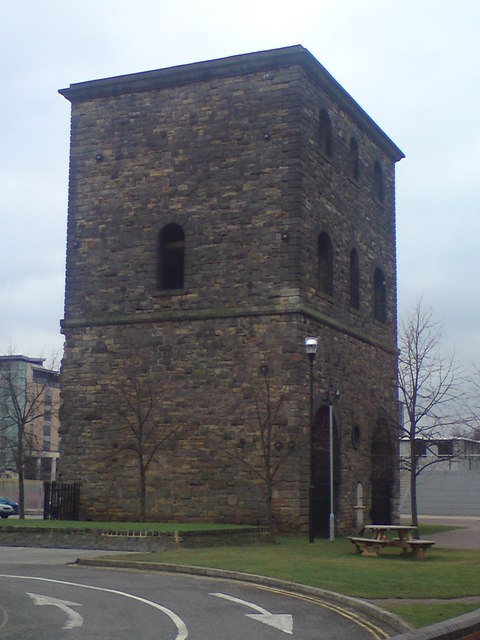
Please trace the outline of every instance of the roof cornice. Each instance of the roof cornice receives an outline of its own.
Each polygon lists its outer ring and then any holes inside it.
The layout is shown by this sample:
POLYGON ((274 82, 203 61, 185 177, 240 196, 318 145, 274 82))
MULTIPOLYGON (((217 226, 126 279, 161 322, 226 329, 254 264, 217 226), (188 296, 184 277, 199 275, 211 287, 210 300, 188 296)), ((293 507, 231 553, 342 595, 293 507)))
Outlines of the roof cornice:
POLYGON ((370 134, 393 161, 398 161, 404 157, 403 153, 311 53, 301 45, 288 47, 240 55, 143 72, 72 84, 68 88, 60 89, 59 93, 72 103, 111 97, 129 93, 149 91, 215 79, 263 71, 267 72, 272 70, 294 65, 298 65, 304 68, 310 76, 322 86, 360 126, 370 134))

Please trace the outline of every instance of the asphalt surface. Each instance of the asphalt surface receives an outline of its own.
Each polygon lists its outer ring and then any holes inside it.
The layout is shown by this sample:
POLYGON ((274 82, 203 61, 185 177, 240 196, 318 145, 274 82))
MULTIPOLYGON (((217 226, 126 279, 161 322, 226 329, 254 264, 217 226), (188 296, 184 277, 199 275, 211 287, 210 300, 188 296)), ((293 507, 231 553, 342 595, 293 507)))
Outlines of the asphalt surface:
MULTIPOLYGON (((480 550, 480 517, 442 516, 420 516, 419 518, 421 535, 421 524, 441 524, 459 527, 445 532, 429 535, 428 538, 434 540, 437 548, 475 550, 480 550)), ((409 522, 409 516, 402 516, 402 522, 409 522)))
MULTIPOLYGON (((186 640, 187 636, 199 640, 210 640, 214 638, 270 640, 288 635, 305 640, 383 640, 396 634, 401 627, 381 610, 341 596, 334 599, 317 590, 309 589, 304 593, 291 591, 286 583, 274 585, 250 583, 230 577, 163 573, 146 569, 139 571, 118 566, 94 566, 70 564, 78 554, 85 556, 85 550, 6 547, 0 547, 0 638, 11 640, 63 640, 76 638, 128 640, 132 638, 186 640)), ((91 561, 100 553, 88 552, 91 561)))

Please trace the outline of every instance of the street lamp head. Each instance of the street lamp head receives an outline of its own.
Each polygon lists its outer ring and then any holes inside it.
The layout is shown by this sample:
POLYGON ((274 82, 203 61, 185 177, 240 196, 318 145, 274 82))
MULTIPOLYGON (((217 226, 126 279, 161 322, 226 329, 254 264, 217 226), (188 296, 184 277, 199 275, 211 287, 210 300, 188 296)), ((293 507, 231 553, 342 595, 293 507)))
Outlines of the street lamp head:
POLYGON ((317 351, 318 342, 318 338, 314 337, 306 337, 304 342, 305 346, 305 349, 308 356, 313 359, 314 358, 317 351))

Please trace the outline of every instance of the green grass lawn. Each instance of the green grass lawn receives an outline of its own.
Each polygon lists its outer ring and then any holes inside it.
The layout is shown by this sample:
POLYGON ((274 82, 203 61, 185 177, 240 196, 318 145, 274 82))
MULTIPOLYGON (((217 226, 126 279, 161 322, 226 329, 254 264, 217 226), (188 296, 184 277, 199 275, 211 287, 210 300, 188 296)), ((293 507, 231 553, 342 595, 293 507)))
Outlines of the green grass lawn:
MULTIPOLYGON (((428 551, 425 559, 416 560, 411 556, 402 556, 398 548, 384 548, 378 557, 364 557, 356 553, 354 547, 347 538, 338 537, 333 543, 325 539, 316 539, 314 544, 309 544, 307 538, 279 536, 275 544, 253 544, 249 545, 199 548, 178 547, 159 552, 135 555, 136 560, 219 568, 263 575, 314 586, 348 595, 370 599, 396 598, 423 599, 435 598, 452 599, 467 596, 480 596, 480 551, 462 551, 433 548, 428 551)), ((416 626, 421 626, 475 609, 478 605, 462 603, 433 604, 425 602, 421 604, 386 604, 385 607, 416 626)), ((200 525, 166 524, 69 522, 32 520, 9 520, 7 524, 17 526, 33 526, 140 530, 144 528, 162 531, 219 529, 221 525, 200 525)), ((450 527, 421 526, 421 535, 425 538, 437 531, 450 527)))
POLYGON ((401 556, 399 549, 383 549, 379 557, 365 557, 357 554, 348 539, 338 537, 334 544, 325 540, 317 540, 310 546, 307 541, 298 538, 280 537, 274 545, 248 545, 232 547, 184 548, 180 547, 160 552, 136 555, 136 559, 142 560, 220 568, 269 576, 323 588, 354 596, 372 599, 389 598, 454 598, 471 595, 480 595, 480 582, 478 578, 480 567, 480 552, 470 551, 430 550, 425 559, 418 560, 410 556, 401 556))
POLYGON ((384 608, 407 621, 411 624, 418 628, 446 620, 450 618, 462 615, 478 608, 478 604, 466 603, 438 603, 436 604, 400 604, 384 606, 384 608))

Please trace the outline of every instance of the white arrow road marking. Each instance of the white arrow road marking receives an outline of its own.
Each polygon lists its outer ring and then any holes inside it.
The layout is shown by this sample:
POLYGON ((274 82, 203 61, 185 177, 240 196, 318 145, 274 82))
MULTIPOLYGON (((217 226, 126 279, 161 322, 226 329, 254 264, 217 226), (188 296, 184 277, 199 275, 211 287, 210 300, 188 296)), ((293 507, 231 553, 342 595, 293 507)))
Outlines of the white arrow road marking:
POLYGON ((289 614, 273 614, 261 607, 255 604, 235 597, 220 593, 210 593, 210 595, 244 605, 255 610, 260 613, 254 614, 246 614, 246 616, 257 621, 275 628, 289 634, 293 634, 293 617, 289 614))
POLYGON ((62 628, 64 630, 72 629, 83 625, 83 617, 76 611, 71 608, 73 606, 81 606, 81 604, 42 595, 27 592, 34 602, 35 605, 44 606, 55 606, 67 614, 68 620, 62 628))
POLYGON ((188 631, 186 626, 181 618, 171 610, 157 603, 129 593, 116 590, 78 583, 31 576, 12 575, 6 574, 0 574, 0 578, 8 578, 39 581, 82 588, 109 593, 122 596, 143 603, 156 609, 167 615, 177 628, 177 634, 174 640, 185 640, 188 636, 188 631))

